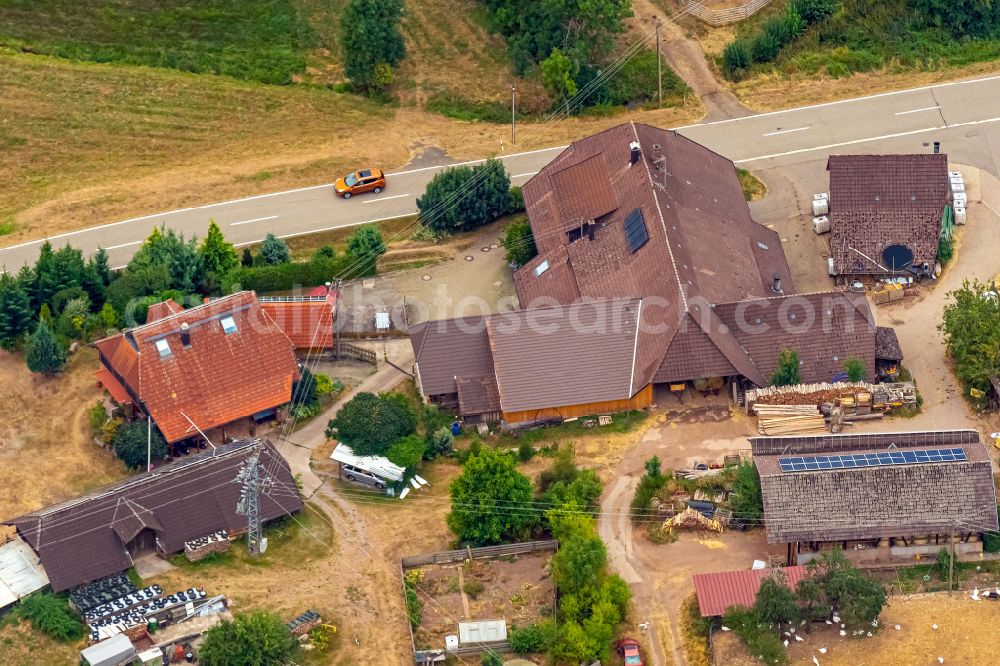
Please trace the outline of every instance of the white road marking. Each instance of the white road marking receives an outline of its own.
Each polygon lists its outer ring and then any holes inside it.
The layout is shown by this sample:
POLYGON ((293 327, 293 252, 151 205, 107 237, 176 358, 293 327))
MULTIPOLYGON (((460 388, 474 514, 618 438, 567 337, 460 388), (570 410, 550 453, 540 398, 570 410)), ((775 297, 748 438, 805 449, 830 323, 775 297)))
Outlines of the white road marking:
MULTIPOLYGON (((432 166, 385 174, 385 176, 394 176, 420 172, 435 169, 442 169, 481 163, 487 161, 484 159, 473 160, 438 166, 432 166)), ((499 156, 501 160, 521 156, 566 149, 568 145, 558 146, 499 156)))
POLYGON ((220 202, 202 205, 197 207, 199 209, 204 209, 259 199, 266 198, 310 190, 326 188, 332 188, 333 184, 322 184, 320 185, 309 186, 283 191, 263 194, 220 202))
POLYGON ((107 250, 112 250, 141 244, 144 241, 136 241, 117 245, 111 246, 103 249, 107 250))
POLYGON ((747 116, 703 123, 697 123, 671 128, 675 130, 737 122, 792 112, 821 108, 883 97, 917 92, 946 87, 982 83, 1000 79, 1000 74, 976 79, 957 81, 945 82, 914 88, 892 91, 865 96, 810 105, 788 109, 773 111, 747 116))
POLYGON ((510 177, 512 178, 517 178, 535 175, 539 172, 537 171, 532 171, 534 172, 530 172, 519 174, 517 174, 510 177))
POLYGON ((803 127, 776 131, 763 134, 764 137, 779 135, 796 132, 804 131, 810 129, 808 125, 807 127, 803 127))
POLYGON ((375 199, 371 199, 363 201, 362 203, 367 204, 407 197, 412 196, 411 194, 408 193, 386 197, 382 197, 375 199))
MULTIPOLYGON (((278 235, 277 238, 289 238, 348 228, 361 225, 375 223, 414 216, 418 213, 414 211, 415 212, 374 219, 360 221, 313 230, 278 235)), ((260 243, 265 239, 259 239, 257 240, 234 243, 234 247, 240 247, 260 243)))
POLYGON ((957 127, 970 126, 991 123, 1000 121, 1000 117, 947 125, 942 125, 915 130, 836 143, 817 146, 789 151, 734 160, 733 163, 742 163, 791 155, 864 143, 879 140, 897 138, 935 131, 950 129, 957 127))
POLYGON ((274 219, 278 217, 277 215, 272 215, 270 216, 264 217, 230 223, 230 226, 237 226, 256 222, 274 219))
POLYGON ((927 107, 905 111, 895 113, 894 116, 906 115, 914 113, 921 112, 936 110, 940 110, 940 106, 930 106, 932 107, 927 107))
POLYGON ((174 210, 146 215, 110 223, 108 223, 70 232, 66 232, 38 239, 0 248, 0 252, 37 244, 41 244, 47 240, 51 241, 62 238, 120 225, 177 213, 193 210, 192 208, 183 208, 174 210))

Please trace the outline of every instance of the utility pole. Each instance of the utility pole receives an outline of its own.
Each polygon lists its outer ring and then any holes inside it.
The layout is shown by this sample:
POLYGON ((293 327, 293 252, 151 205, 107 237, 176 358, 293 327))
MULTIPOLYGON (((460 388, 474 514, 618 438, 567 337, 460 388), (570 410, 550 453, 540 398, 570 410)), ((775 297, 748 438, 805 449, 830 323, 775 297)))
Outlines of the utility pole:
POLYGON ((334 289, 336 293, 332 315, 332 323, 334 331, 334 353, 336 362, 341 360, 341 337, 339 329, 339 311, 342 305, 341 301, 342 293, 342 279, 337 279, 334 289))
POLYGON ((658 76, 658 106, 662 108, 662 66, 660 46, 660 19, 654 15, 653 18, 655 27, 656 43, 657 68, 658 76))
POLYGON ((516 123, 515 119, 516 109, 516 84, 512 84, 511 89, 512 93, 511 116, 511 141, 512 145, 516 145, 516 123))
POLYGON ((262 530, 259 509, 259 498, 261 490, 268 488, 270 484, 270 478, 265 476, 262 480, 260 473, 260 457, 261 447, 257 444, 251 454, 241 466, 235 481, 242 484, 240 496, 235 513, 247 516, 248 523, 247 542, 249 556, 257 556, 266 549, 266 541, 262 537, 262 530))

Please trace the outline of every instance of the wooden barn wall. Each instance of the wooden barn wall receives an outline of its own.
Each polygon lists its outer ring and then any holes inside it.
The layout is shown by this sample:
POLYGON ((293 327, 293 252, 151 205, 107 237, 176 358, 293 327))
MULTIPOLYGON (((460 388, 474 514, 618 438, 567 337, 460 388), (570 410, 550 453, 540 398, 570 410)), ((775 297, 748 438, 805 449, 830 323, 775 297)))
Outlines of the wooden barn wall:
POLYGON ((641 409, 650 406, 653 402, 653 389, 651 383, 629 399, 598 402, 534 410, 529 410, 513 412, 503 412, 502 417, 505 422, 512 423, 518 423, 555 418, 571 418, 641 409))

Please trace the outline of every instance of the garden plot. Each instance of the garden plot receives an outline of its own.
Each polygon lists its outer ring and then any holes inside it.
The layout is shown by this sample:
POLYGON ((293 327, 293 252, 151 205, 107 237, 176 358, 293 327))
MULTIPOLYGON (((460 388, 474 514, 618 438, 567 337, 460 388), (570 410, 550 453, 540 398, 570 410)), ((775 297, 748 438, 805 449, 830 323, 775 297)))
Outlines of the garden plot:
POLYGON ((408 579, 416 581, 417 596, 422 604, 420 624, 413 630, 416 649, 444 648, 446 635, 458 634, 458 623, 464 621, 505 619, 508 627, 515 626, 521 627, 538 622, 552 613, 555 601, 554 585, 548 570, 548 563, 553 553, 549 552, 505 556, 495 559, 474 559, 442 564, 432 564, 410 569, 406 572, 408 579))

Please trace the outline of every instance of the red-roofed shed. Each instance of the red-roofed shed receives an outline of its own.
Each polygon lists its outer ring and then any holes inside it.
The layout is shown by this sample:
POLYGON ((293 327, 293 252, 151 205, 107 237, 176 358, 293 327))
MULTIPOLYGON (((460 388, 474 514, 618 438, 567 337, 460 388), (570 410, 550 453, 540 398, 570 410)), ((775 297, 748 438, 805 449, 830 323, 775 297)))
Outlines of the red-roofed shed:
POLYGON ((794 566, 778 569, 756 569, 700 574, 692 576, 702 617, 722 616, 728 608, 735 606, 749 607, 753 605, 762 581, 776 571, 781 571, 787 584, 793 589, 799 581, 807 576, 807 568, 803 566, 794 566))

